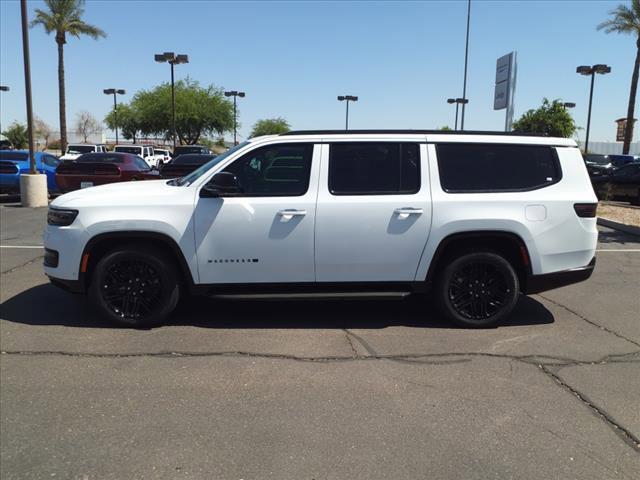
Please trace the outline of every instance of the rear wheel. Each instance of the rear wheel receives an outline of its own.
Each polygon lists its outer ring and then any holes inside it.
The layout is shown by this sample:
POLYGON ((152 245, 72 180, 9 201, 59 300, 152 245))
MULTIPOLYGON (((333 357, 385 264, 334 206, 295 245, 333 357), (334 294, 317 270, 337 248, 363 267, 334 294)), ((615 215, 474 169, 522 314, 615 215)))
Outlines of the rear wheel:
POLYGON ((495 324, 501 320, 512 311, 517 302, 519 294, 519 284, 518 277, 511 264, 505 259, 497 254, 489 252, 477 252, 460 255, 452 258, 439 274, 436 287, 436 301, 441 312, 450 320, 460 325, 470 327, 483 327, 495 324))
POLYGON ((162 251, 132 245, 123 247, 106 254, 96 265, 89 289, 89 299, 103 316, 110 321, 129 326, 149 326, 161 324, 176 307, 179 299, 179 283, 176 269, 171 259, 167 259, 162 251))

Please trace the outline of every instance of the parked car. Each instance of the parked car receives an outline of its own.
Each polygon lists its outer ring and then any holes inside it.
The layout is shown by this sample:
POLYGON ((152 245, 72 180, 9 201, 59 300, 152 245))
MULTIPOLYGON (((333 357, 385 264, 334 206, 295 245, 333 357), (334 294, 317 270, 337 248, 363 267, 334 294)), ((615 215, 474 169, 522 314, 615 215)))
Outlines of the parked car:
POLYGON ((640 204, 640 162, 633 162, 616 169, 607 175, 596 179, 592 179, 593 185, 598 198, 606 200, 623 199, 640 204))
POLYGON ((156 156, 161 156, 160 161, 161 159, 163 165, 171 161, 171 155, 169 150, 168 149, 156 148, 154 146, 154 152, 156 156))
POLYGON ((180 179, 142 182, 135 189, 126 184, 108 185, 56 198, 50 206, 46 231, 44 270, 54 284, 88 296, 99 312, 110 320, 127 325, 157 325, 169 316, 183 293, 219 294, 296 292, 311 293, 384 291, 414 293, 431 291, 441 315, 461 325, 477 327, 497 323, 512 311, 521 293, 531 294, 588 279, 594 268, 597 239, 596 214, 597 202, 580 151, 572 139, 471 132, 342 130, 301 132, 254 138, 239 144, 180 179))
POLYGON ((583 157, 590 177, 598 177, 603 175, 607 175, 615 168, 611 162, 608 155, 592 154, 588 154, 583 157))
POLYGON ((198 154, 208 154, 212 153, 207 147, 198 145, 181 145, 175 147, 173 154, 174 159, 180 155, 185 154, 191 153, 198 154))
POLYGON ((88 153, 103 153, 107 152, 107 147, 103 144, 68 144, 66 151, 60 158, 60 160, 74 160, 83 154, 88 153))
POLYGON ((640 156, 636 155, 624 155, 612 154, 608 156, 610 161, 614 168, 619 168, 629 163, 638 162, 640 161, 640 156))
POLYGON ((202 165, 210 161, 217 156, 213 154, 183 154, 168 163, 163 165, 160 170, 160 175, 164 178, 173 178, 185 176, 202 165))
POLYGON ((91 153, 82 155, 75 160, 61 163, 56 170, 56 181, 61 192, 68 192, 79 189, 118 182, 127 182, 137 180, 159 179, 158 171, 149 166, 141 157, 129 153, 113 152, 107 153, 91 153))
POLYGON ((159 167, 159 159, 155 155, 153 147, 148 145, 116 145, 113 152, 127 153, 135 155, 140 157, 144 159, 147 164, 151 167, 159 167))
MULTIPOLYGON (((0 193, 20 193, 20 175, 24 173, 29 173, 30 167, 29 152, 24 150, 0 150, 0 193)), ((58 192, 55 176, 55 170, 60 162, 59 158, 51 154, 44 152, 35 152, 36 168, 40 173, 46 174, 47 178, 47 187, 50 192, 58 192)))

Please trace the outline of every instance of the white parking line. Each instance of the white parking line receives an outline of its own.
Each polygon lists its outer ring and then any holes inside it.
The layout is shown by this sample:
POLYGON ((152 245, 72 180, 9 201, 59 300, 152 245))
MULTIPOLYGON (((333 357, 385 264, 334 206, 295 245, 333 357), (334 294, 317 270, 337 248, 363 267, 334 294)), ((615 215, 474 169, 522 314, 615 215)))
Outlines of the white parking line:
POLYGON ((41 246, 16 246, 0 245, 0 248, 4 248, 23 249, 41 249, 45 247, 41 246))

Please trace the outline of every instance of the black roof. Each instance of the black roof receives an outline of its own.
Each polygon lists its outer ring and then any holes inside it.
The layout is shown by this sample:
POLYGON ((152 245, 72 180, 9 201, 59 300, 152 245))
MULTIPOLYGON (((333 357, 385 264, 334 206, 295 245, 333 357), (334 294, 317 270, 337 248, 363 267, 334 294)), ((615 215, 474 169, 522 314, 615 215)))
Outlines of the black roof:
POLYGON ((304 130, 290 131, 279 135, 282 136, 309 135, 324 135, 347 134, 417 134, 421 135, 425 134, 452 135, 490 135, 513 136, 521 136, 548 137, 548 135, 540 133, 521 132, 515 131, 508 132, 500 131, 474 131, 468 130, 462 131, 440 130, 401 129, 362 129, 360 130, 304 130))

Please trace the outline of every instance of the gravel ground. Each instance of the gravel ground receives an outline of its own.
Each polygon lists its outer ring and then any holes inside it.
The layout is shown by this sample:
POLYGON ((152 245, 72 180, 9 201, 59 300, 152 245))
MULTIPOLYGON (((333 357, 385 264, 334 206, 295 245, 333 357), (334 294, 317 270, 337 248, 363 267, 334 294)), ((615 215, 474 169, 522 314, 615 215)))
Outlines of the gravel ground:
POLYGON ((640 209, 636 208, 632 208, 610 205, 604 205, 600 204, 598 207, 597 214, 599 217, 629 225, 640 227, 640 209))

